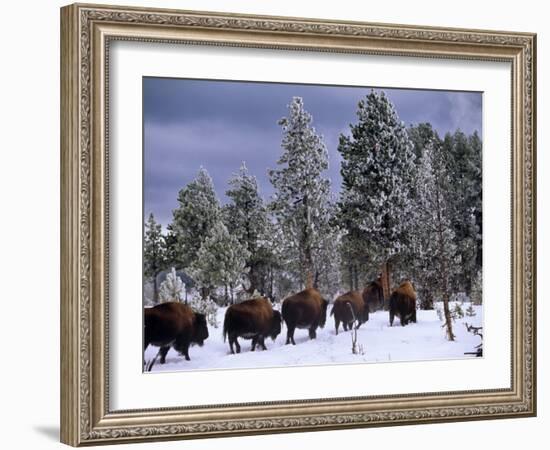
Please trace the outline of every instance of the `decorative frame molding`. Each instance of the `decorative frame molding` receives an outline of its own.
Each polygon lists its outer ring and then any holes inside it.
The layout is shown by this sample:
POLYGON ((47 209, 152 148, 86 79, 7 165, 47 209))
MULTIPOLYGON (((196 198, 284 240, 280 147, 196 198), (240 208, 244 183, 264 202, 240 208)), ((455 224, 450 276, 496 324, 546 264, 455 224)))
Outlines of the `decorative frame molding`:
POLYGON ((61 366, 61 441, 74 446, 148 440, 207 437, 466 420, 532 416, 536 414, 536 157, 536 34, 520 33, 273 17, 76 4, 61 8, 61 366), (318 51, 440 58, 507 61, 512 65, 512 384, 510 389, 315 400, 114 412, 108 409, 108 335, 106 327, 108 315, 107 287, 108 283, 108 114, 107 105, 109 43, 113 40, 128 40, 318 51))

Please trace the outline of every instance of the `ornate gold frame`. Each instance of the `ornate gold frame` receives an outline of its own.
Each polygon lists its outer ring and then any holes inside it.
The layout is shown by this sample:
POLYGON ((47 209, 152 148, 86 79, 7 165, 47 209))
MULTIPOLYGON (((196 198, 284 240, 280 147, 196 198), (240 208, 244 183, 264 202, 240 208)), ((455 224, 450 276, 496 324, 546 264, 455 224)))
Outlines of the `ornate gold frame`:
POLYGON ((536 415, 536 291, 536 211, 535 132, 536 38, 534 34, 320 20, 75 4, 61 9, 61 398, 61 441, 72 446, 136 441, 320 430, 328 429, 528 416, 536 415), (343 399, 335 399, 133 411, 110 411, 108 405, 107 266, 108 150, 107 65, 111 40, 128 40, 208 44, 213 45, 428 57, 507 61, 512 67, 512 359, 512 384, 510 389, 343 399))

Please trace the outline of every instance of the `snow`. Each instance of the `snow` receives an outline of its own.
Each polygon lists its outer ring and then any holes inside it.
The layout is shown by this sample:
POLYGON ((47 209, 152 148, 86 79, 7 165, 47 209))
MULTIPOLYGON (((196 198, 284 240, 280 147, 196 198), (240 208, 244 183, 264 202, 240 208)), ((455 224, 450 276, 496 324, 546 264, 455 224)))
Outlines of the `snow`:
MULTIPOLYGON (((453 342, 446 340, 444 330, 435 310, 417 310, 417 323, 402 327, 396 317, 393 327, 389 326, 388 311, 379 311, 370 315, 370 320, 362 325, 358 331, 358 344, 362 347, 364 354, 352 354, 351 349, 351 332, 344 332, 340 326, 339 335, 335 334, 334 319, 327 314, 327 322, 324 329, 317 329, 317 338, 313 340, 309 339, 307 330, 295 330, 296 346, 286 344, 286 326, 283 324, 281 333, 274 342, 270 339, 265 340, 268 351, 250 351, 251 340, 239 339, 242 348, 240 354, 230 355, 228 342, 224 343, 221 326, 217 328, 209 326, 209 337, 205 342, 203 347, 193 346, 189 351, 191 361, 187 361, 171 348, 162 366, 158 360, 151 371, 175 371, 293 366, 334 364, 373 363, 379 362, 470 358, 475 356, 463 354, 467 352, 474 352, 477 345, 481 342, 480 338, 467 331, 464 322, 477 327, 484 325, 482 306, 474 306, 476 316, 457 319, 452 326, 457 339, 453 342)), ((158 351, 158 347, 149 346, 145 352, 145 361, 151 360, 158 351)), ((218 308, 218 323, 222 324, 226 308, 218 308)), ((469 305, 464 303, 462 308, 465 312, 469 305)))

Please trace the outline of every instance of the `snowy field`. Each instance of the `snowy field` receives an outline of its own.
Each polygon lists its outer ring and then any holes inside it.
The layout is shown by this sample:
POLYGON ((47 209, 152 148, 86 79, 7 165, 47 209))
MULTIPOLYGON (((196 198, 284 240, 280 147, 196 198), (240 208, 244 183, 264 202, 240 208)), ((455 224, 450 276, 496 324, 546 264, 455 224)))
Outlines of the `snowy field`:
MULTIPOLYGON (((218 329, 209 325, 209 337, 205 342, 203 347, 192 346, 189 351, 191 361, 187 361, 171 348, 163 366, 157 361, 152 371, 178 371, 191 370, 270 367, 383 362, 398 361, 469 358, 475 356, 463 354, 467 352, 473 352, 480 342, 480 338, 467 331, 464 322, 478 327, 483 325, 482 306, 473 306, 477 315, 456 320, 452 326, 457 340, 451 342, 446 339, 444 330, 435 310, 427 311, 417 310, 417 323, 402 327, 397 317, 394 322, 394 327, 389 327, 388 311, 379 311, 370 315, 370 320, 362 325, 358 332, 358 345, 362 347, 363 354, 352 354, 351 332, 344 332, 341 325, 338 336, 334 332, 334 318, 329 316, 332 305, 328 306, 326 328, 317 330, 317 339, 313 340, 309 339, 307 330, 295 330, 296 346, 286 344, 286 327, 283 322, 282 331, 275 341, 266 338, 267 351, 250 351, 251 340, 239 339, 242 348, 240 354, 231 355, 228 343, 223 341, 222 326, 226 308, 219 308, 218 313, 218 329)), ((152 359, 158 351, 158 347, 149 346, 145 353, 145 361, 152 359)), ((465 312, 469 304, 465 303, 462 308, 465 312)))

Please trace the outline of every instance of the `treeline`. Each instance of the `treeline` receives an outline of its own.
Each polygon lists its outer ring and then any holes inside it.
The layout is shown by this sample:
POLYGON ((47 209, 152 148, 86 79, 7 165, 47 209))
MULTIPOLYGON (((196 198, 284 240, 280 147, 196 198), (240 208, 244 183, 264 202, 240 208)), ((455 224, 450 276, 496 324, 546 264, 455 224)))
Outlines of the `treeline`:
POLYGON ((276 193, 267 203, 259 192, 257 180, 244 163, 228 182, 228 204, 221 205, 207 170, 202 167, 193 181, 180 190, 172 221, 164 234, 151 213, 145 227, 145 276, 154 281, 159 271, 175 267, 189 273, 203 298, 211 296, 233 302, 237 292, 260 293, 276 300, 305 287, 316 287, 328 298, 349 289, 359 289, 381 274, 386 297, 391 287, 404 278, 410 278, 416 286, 422 308, 432 308, 434 299, 449 300, 453 294, 480 295, 482 251, 481 238, 482 212, 481 140, 477 132, 467 135, 458 130, 441 138, 429 123, 406 128, 385 93, 372 91, 358 105, 356 122, 350 125, 349 134, 340 135, 338 148, 343 160, 341 166, 342 184, 338 198, 332 194, 331 181, 326 177, 329 161, 326 146, 313 126, 313 118, 304 108, 302 98, 294 97, 289 106, 289 114, 278 123, 282 129, 281 154, 276 167, 267 173, 276 193))

